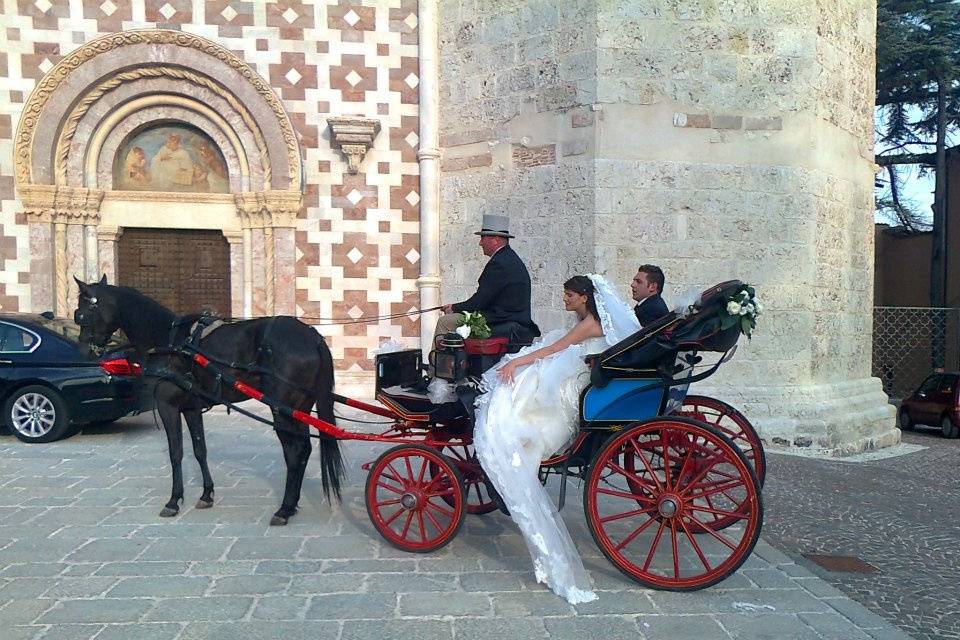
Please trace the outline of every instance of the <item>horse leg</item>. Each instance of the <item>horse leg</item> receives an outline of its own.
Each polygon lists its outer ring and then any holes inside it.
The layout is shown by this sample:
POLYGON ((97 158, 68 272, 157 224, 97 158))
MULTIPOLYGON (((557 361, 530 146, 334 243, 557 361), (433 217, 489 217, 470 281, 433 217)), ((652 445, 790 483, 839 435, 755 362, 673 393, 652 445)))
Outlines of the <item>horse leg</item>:
POLYGON ((185 409, 183 413, 191 438, 193 452, 200 467, 203 483, 203 492, 196 505, 196 509, 206 509, 213 506, 214 487, 212 477, 209 471, 207 459, 207 453, 202 415, 198 409, 185 409))
POLYGON ((166 433, 172 472, 172 490, 170 499, 158 515, 162 517, 171 517, 178 514, 184 493, 182 474, 182 465, 183 449, 181 416, 179 408, 166 402, 158 402, 158 410, 166 433))
POLYGON ((280 507, 271 519, 270 526, 277 526, 286 525, 290 517, 296 513, 306 467, 312 448, 309 437, 306 433, 299 435, 291 432, 297 429, 298 425, 275 414, 275 421, 278 426, 277 435, 281 443, 287 470, 284 496, 280 507))

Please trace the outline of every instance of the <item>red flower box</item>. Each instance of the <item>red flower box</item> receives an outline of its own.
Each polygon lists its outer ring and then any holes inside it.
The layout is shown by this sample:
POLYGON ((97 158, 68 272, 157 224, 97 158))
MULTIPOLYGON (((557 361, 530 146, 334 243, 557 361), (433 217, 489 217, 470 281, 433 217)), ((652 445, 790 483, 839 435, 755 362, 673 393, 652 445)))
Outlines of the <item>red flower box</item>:
POLYGON ((494 337, 496 338, 476 339, 469 338, 464 340, 464 348, 466 352, 471 355, 496 355, 506 353, 508 346, 508 337, 494 337))

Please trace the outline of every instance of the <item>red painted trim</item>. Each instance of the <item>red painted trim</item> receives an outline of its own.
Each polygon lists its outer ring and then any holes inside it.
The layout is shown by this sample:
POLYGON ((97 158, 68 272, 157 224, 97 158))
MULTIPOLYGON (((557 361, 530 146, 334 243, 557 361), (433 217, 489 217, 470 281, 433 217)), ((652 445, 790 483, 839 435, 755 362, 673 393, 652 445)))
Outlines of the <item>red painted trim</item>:
POLYGON ((203 367, 207 367, 210 362, 207 358, 199 354, 195 354, 192 359, 199 365, 203 367))
POLYGON ((236 381, 233 386, 236 390, 254 399, 259 400, 263 398, 264 394, 254 388, 239 381, 236 381))
POLYGON ((395 418, 402 417, 393 411, 350 398, 345 398, 343 403, 350 407, 360 409, 381 416, 391 418, 395 418))

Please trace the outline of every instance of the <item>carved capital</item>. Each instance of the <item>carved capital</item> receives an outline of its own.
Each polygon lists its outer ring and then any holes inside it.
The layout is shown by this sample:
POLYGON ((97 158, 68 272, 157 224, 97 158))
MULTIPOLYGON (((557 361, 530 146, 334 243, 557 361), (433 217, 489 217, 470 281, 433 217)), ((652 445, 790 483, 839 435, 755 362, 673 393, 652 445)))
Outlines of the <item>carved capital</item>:
POLYGON ((64 224, 98 225, 100 218, 99 208, 104 197, 104 190, 58 185, 44 185, 22 184, 17 189, 28 221, 64 224))
POLYGON ((340 148, 347 158, 349 174, 358 174, 360 165, 367 151, 372 144, 380 129, 380 122, 375 119, 356 116, 336 116, 327 119, 331 132, 331 141, 333 145, 340 148))
POLYGON ((300 210, 302 206, 302 193, 291 191, 238 192, 234 197, 242 228, 294 227, 300 210))

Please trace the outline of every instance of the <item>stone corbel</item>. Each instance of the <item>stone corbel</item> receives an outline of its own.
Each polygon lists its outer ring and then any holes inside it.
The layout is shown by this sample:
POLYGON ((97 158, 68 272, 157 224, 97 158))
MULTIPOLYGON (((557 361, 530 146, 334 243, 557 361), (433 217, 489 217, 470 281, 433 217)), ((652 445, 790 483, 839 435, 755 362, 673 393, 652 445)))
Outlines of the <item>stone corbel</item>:
POLYGON ((360 165, 367 151, 372 144, 380 129, 380 122, 375 119, 356 116, 336 116, 327 119, 331 132, 331 142, 340 149, 347 156, 349 174, 358 174, 360 165))

